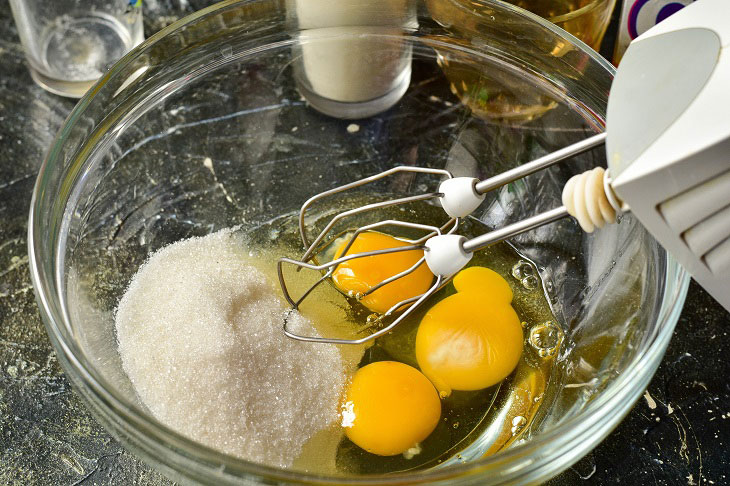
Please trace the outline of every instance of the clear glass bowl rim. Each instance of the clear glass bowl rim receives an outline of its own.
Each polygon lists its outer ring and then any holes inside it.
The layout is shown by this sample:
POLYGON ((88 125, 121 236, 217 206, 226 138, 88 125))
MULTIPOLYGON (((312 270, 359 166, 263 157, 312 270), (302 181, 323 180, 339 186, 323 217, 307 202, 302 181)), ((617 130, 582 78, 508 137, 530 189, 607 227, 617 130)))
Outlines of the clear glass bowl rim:
MULTIPOLYGON (((239 3, 254 3, 259 0, 226 0, 185 17, 154 34, 116 63, 78 103, 58 133, 41 167, 32 196, 28 229, 28 250, 31 275, 40 312, 51 341, 65 370, 106 427, 114 429, 121 424, 124 433, 147 445, 143 453, 150 462, 165 464, 171 471, 190 477, 211 474, 210 480, 260 479, 302 484, 355 484, 359 485, 420 484, 453 480, 462 477, 477 484, 496 484, 505 481, 531 482, 545 479, 568 467, 604 439, 627 413, 645 389, 659 364, 678 320, 689 284, 689 275, 668 253, 663 299, 655 328, 659 330, 645 346, 645 351, 594 400, 579 413, 548 432, 493 456, 447 468, 360 478, 328 477, 268 467, 226 455, 192 441, 163 425, 117 393, 97 372, 67 331, 71 327, 67 314, 61 311, 64 296, 59 294, 57 267, 58 246, 51 255, 45 254, 41 241, 48 235, 39 223, 43 200, 54 196, 46 189, 52 173, 59 163, 58 156, 73 127, 82 116, 98 90, 138 56, 165 36, 170 35, 201 18, 239 3), (163 459, 153 455, 152 448, 168 451, 163 459)), ((516 6, 495 0, 478 0, 485 5, 510 11, 540 25, 585 52, 612 76, 616 71, 610 63, 577 38, 546 20, 516 6)))

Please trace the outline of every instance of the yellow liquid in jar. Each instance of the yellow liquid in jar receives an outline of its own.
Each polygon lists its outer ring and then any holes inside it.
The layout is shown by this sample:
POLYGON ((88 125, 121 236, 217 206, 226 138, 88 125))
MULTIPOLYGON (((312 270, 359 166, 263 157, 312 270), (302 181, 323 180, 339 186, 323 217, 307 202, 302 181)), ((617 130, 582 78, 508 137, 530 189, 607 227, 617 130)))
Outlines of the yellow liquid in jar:
MULTIPOLYGON (((488 5, 466 0, 427 0, 426 4, 433 19, 448 31, 457 34, 441 39, 439 35, 425 36, 438 42, 433 46, 437 54, 437 62, 448 80, 452 93, 478 117, 507 124, 515 124, 527 122, 539 117, 557 106, 558 102, 548 94, 535 92, 534 82, 507 75, 503 70, 495 69, 472 62, 464 62, 464 53, 444 46, 448 44, 460 44, 467 49, 472 47, 470 39, 482 31, 488 40, 491 26, 498 26, 502 29, 514 28, 502 23, 510 22, 488 5)), ((509 2, 543 17, 569 32, 598 51, 609 22, 616 0, 506 0, 509 2)), ((560 58, 575 50, 574 46, 558 37, 526 36, 521 47, 541 56, 547 55, 560 58)), ((551 69, 560 70, 562 62, 555 62, 551 69)), ((565 76, 572 77, 575 73, 565 72, 565 76)), ((484 43, 485 39, 479 39, 477 43, 484 43)))
MULTIPOLYGON (((507 0, 508 2, 549 20, 570 33, 594 49, 598 50, 608 25, 616 0, 507 0)), ((471 28, 475 26, 474 14, 481 15, 492 21, 500 22, 489 5, 467 0, 427 0, 426 4, 433 18, 443 25, 456 29, 460 27, 471 28)))

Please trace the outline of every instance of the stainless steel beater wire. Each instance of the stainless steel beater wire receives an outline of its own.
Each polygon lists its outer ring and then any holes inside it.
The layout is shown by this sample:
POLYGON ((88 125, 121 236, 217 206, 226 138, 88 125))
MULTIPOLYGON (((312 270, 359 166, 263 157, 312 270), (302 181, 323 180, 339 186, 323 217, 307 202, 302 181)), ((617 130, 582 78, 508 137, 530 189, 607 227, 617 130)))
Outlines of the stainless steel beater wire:
POLYGON ((564 205, 556 208, 526 219, 468 240, 462 246, 463 250, 469 253, 476 251, 498 242, 560 219, 568 215, 568 212, 564 205))
MULTIPOLYGON (((286 299, 291 303, 293 307, 297 308, 308 296, 311 292, 315 290, 319 285, 331 277, 333 272, 330 268, 330 271, 326 272, 321 278, 307 289, 304 293, 296 302, 292 302, 290 298, 286 299)), ((285 291, 285 294, 288 295, 288 292, 285 291)))
POLYGON ((380 282, 362 294, 362 297, 365 297, 376 291, 386 285, 392 282, 412 273, 421 265, 425 263, 425 256, 417 261, 414 265, 407 269, 380 282))
POLYGON ((497 188, 555 164, 566 159, 580 154, 605 143, 606 133, 604 132, 590 137, 541 157, 533 161, 526 163, 493 177, 476 183, 474 187, 477 194, 484 194, 497 188))
MULTIPOLYGON (((449 225, 453 224, 452 228, 447 231, 446 234, 452 234, 458 229, 460 222, 460 218, 450 218, 446 223, 439 228, 440 232, 444 232, 449 225)), ((408 242, 415 244, 420 244, 424 243, 429 239, 439 233, 433 232, 417 240, 412 240, 408 242)), ((404 241, 404 240, 394 237, 394 238, 404 241)))
MULTIPOLYGON (((329 221, 327 225, 307 249, 305 253, 301 258, 302 261, 308 261, 315 252, 316 248, 335 224, 340 220, 360 213, 406 203, 440 197, 441 193, 426 193, 402 198, 398 199, 378 202, 370 204, 339 213, 329 221)), ((305 246, 307 246, 304 230, 302 214, 300 212, 300 232, 305 246)))
POLYGON ((291 264, 299 268, 304 268, 319 271, 332 267, 353 259, 405 251, 411 251, 425 248, 419 245, 410 245, 408 246, 369 251, 345 256, 321 265, 315 265, 304 262, 283 257, 278 260, 277 265, 277 272, 282 290, 286 299, 295 309, 311 291, 332 274, 329 272, 321 278, 307 290, 301 298, 294 302, 288 291, 283 273, 283 263, 291 264))
MULTIPOLYGON (((346 255, 320 265, 315 265, 287 258, 280 258, 277 264, 277 272, 282 290, 287 301, 295 308, 320 284, 333 274, 334 270, 342 263, 353 259, 419 249, 424 249, 419 240, 403 247, 388 248, 347 255, 347 252, 351 247, 357 237, 362 233, 372 229, 384 226, 397 226, 430 231, 430 234, 442 234, 442 229, 434 226, 397 220, 385 220, 361 227, 355 233, 341 252, 346 255), (299 299, 294 301, 289 292, 283 272, 283 263, 295 265, 297 269, 306 268, 319 271, 329 269, 319 280, 309 287, 299 299)), ((395 280, 415 271, 416 265, 393 277, 389 281, 395 280)), ((365 296, 375 290, 371 289, 365 296)))
MULTIPOLYGON (((357 230, 355 232, 343 249, 341 253, 343 255, 347 255, 347 253, 352 246, 359 235, 370 230, 384 226, 399 226, 413 229, 430 230, 432 235, 433 234, 441 235, 441 229, 435 226, 396 220, 385 220, 361 227, 357 230)), ((333 269, 346 260, 341 257, 340 258, 334 259, 327 264, 334 268, 333 269)), ((420 246, 421 244, 420 240, 410 242, 412 241, 407 241, 413 246, 420 246)), ((355 254, 361 257, 368 256, 366 252, 355 254)), ((406 248, 404 247, 397 247, 393 248, 406 248)), ((387 248, 382 250, 389 250, 387 248)))
MULTIPOLYGON (((354 340, 305 336, 294 334, 287 330, 287 322, 286 318, 283 327, 284 334, 289 337, 300 341, 321 343, 338 344, 361 344, 376 338, 391 331, 395 327, 424 301, 440 288, 444 277, 437 276, 436 283, 426 292, 417 298, 417 301, 400 315, 394 321, 384 328, 377 331, 363 338, 354 340)), ((412 298, 397 304, 393 307, 399 308, 409 301, 412 301, 416 298, 412 298)), ((383 317, 387 316, 393 309, 391 308, 383 317)))
POLYGON ((319 193, 305 201, 300 210, 299 217, 299 222, 300 236, 305 247, 311 246, 306 239, 305 232, 304 215, 308 207, 318 200, 328 196, 373 182, 399 172, 404 172, 425 173, 445 176, 451 179, 452 175, 448 170, 410 166, 398 166, 368 177, 319 193))
MULTIPOLYGON (((340 254, 345 255, 354 243, 355 239, 361 234, 374 228, 391 225, 411 228, 431 230, 429 234, 419 240, 413 241, 404 240, 409 242, 413 245, 419 246, 429 238, 435 235, 441 235, 444 228, 452 221, 458 224, 458 217, 451 220, 440 228, 430 225, 425 225, 395 220, 388 220, 361 227, 356 231, 340 254)), ((425 263, 425 255, 413 265, 407 269, 382 281, 362 294, 360 298, 364 298, 386 285, 394 281, 413 273, 420 265, 425 263)), ((340 259, 332 260, 331 264, 337 261, 331 268, 326 276, 331 276, 337 266, 345 260, 340 259)), ((365 253, 358 253, 361 258, 368 255, 365 253)), ((399 307, 408 302, 402 302, 397 305, 399 307)), ((456 224, 452 230, 458 226, 456 224)), ((319 285, 319 281, 314 285, 319 285)), ((302 302, 302 298, 297 302, 302 302)))
POLYGON ((309 263, 287 258, 280 258, 279 261, 289 263, 295 265, 304 267, 308 269, 321 271, 330 267, 335 266, 350 260, 359 258, 406 251, 423 250, 425 246, 419 245, 408 245, 408 246, 389 248, 369 251, 347 255, 320 265, 309 264, 309 263))

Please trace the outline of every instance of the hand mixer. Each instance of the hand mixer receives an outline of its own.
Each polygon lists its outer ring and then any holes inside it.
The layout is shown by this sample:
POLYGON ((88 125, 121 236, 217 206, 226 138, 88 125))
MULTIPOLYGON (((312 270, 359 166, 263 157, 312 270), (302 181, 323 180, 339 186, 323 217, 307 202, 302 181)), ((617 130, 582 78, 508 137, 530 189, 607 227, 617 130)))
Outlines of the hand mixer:
POLYGON ((391 331, 446 283, 468 263, 474 251, 570 215, 574 216, 584 231, 590 232, 616 220, 616 214, 630 210, 663 246, 672 253, 706 290, 730 311, 730 115, 730 8, 724 0, 703 0, 689 6, 653 28, 632 42, 617 72, 608 102, 606 131, 484 181, 466 177, 454 177, 446 170, 402 166, 323 192, 309 199, 300 209, 299 228, 306 251, 300 260, 281 258, 278 263, 279 278, 285 297, 295 310, 318 285, 330 278, 337 267, 348 260, 402 251, 423 250, 425 255, 413 266, 352 297, 359 299, 410 273, 425 262, 436 279, 426 292, 398 302, 377 318, 383 327, 361 339, 340 339, 296 335, 284 324, 284 334, 297 340, 340 344, 361 344, 391 331), (473 212, 482 202, 487 192, 605 143, 609 170, 597 168, 570 178, 563 191, 562 206, 471 239, 457 234, 460 220, 473 212), (429 173, 445 177, 435 192, 375 203, 345 211, 334 217, 311 243, 306 233, 305 212, 316 201, 401 172, 429 173), (362 213, 428 199, 436 199, 451 219, 441 227, 388 219, 356 229, 339 257, 322 264, 312 263, 324 239, 336 223, 362 213), (406 240, 407 246, 351 254, 347 252, 361 233, 389 226, 427 232, 421 239, 406 240), (284 264, 325 272, 298 300, 291 297, 283 271, 284 264))

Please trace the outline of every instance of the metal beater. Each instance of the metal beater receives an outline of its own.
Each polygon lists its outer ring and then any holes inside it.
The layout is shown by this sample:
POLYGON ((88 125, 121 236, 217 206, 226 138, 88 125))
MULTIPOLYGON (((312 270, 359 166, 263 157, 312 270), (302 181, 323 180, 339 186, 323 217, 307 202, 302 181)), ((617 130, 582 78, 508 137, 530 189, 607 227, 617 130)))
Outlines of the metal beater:
POLYGON ((423 250, 424 256, 409 268, 384 280, 364 293, 350 296, 359 300, 388 284, 413 272, 425 262, 435 276, 435 281, 425 293, 397 302, 377 319, 382 327, 368 336, 358 339, 338 339, 297 335, 289 329, 285 320, 284 333, 291 338, 302 341, 341 344, 360 344, 376 338, 392 330, 432 295, 450 281, 455 274, 466 265, 475 251, 567 216, 569 212, 565 205, 469 240, 457 234, 460 219, 467 216, 477 208, 488 192, 574 156, 578 155, 603 144, 607 136, 601 133, 483 181, 468 177, 453 177, 447 170, 405 166, 394 168, 315 195, 304 203, 299 213, 299 228, 302 241, 307 249, 300 260, 281 258, 278 262, 278 274, 283 294, 293 309, 297 309, 316 287, 329 279, 340 264, 350 260, 404 251, 423 250), (305 220, 307 210, 316 202, 339 193, 374 182, 401 172, 422 173, 444 176, 437 192, 416 195, 374 203, 341 212, 332 218, 320 233, 311 242, 307 234, 305 220), (342 251, 343 256, 321 264, 312 263, 335 224, 366 212, 436 198, 450 218, 442 227, 397 220, 387 220, 360 227, 350 237, 342 251), (397 227, 425 231, 425 236, 414 240, 397 238, 410 244, 406 246, 351 254, 346 254, 361 233, 385 227, 397 227), (289 292, 283 268, 286 264, 325 273, 296 300, 289 292), (384 325, 395 313, 399 314, 390 322, 384 325))

